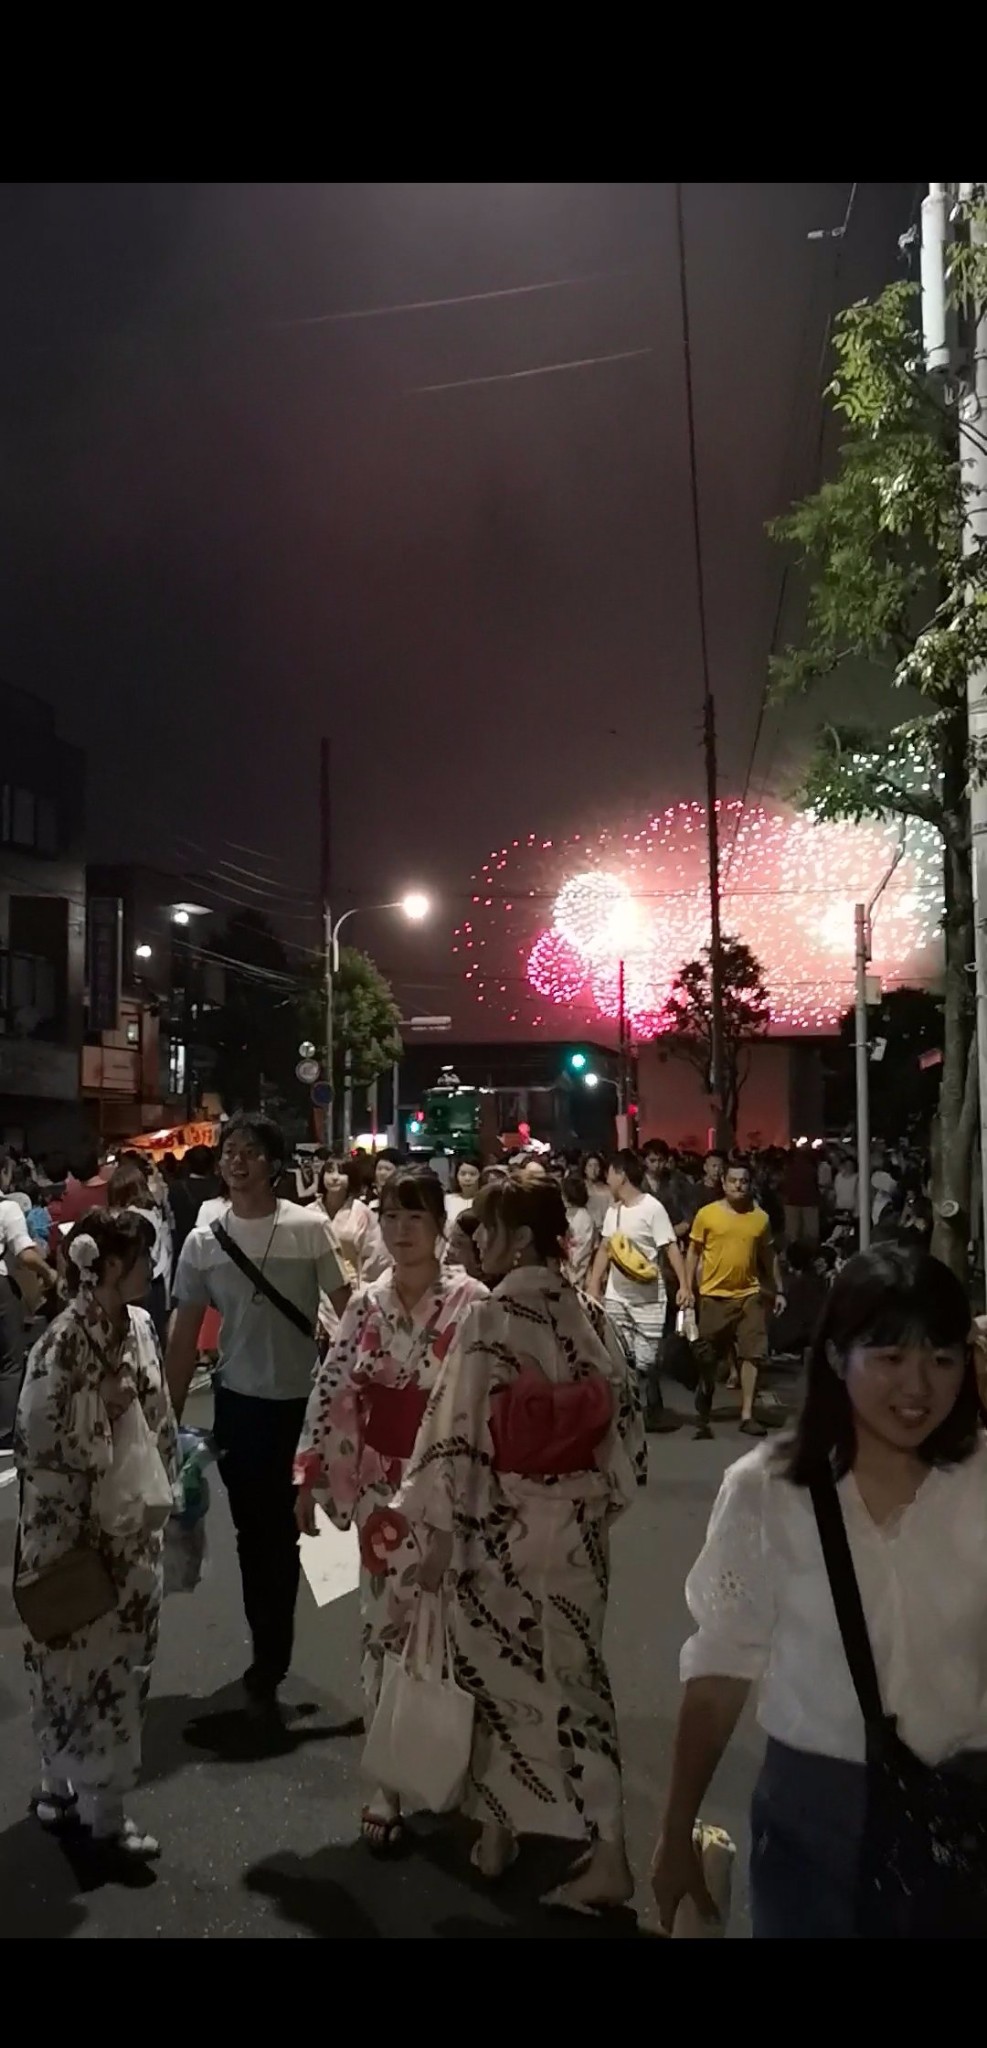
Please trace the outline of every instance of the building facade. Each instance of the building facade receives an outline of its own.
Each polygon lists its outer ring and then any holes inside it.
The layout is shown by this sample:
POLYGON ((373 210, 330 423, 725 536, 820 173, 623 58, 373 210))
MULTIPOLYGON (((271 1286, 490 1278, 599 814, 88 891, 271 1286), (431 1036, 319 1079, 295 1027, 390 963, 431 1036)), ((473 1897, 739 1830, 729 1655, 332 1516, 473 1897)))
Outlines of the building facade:
POLYGON ((82 752, 58 737, 52 707, 25 691, 0 682, 0 1114, 0 1134, 5 1142, 24 1145, 34 1152, 73 1148, 86 1131, 80 1088, 80 1053, 84 1034, 85 963, 85 759, 82 752))

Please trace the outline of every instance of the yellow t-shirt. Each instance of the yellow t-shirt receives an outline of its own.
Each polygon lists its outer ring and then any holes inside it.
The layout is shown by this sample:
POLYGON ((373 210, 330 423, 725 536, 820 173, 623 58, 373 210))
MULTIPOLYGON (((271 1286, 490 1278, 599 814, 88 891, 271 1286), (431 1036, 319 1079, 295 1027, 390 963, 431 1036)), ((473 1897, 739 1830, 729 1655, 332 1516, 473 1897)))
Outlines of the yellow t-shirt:
POLYGON ((721 1199, 698 1210, 691 1228, 690 1239, 702 1251, 699 1289, 701 1297, 741 1298, 757 1293, 761 1284, 758 1268, 758 1250, 762 1241, 770 1236, 769 1220, 765 1212, 755 1207, 747 1211, 734 1211, 721 1199))

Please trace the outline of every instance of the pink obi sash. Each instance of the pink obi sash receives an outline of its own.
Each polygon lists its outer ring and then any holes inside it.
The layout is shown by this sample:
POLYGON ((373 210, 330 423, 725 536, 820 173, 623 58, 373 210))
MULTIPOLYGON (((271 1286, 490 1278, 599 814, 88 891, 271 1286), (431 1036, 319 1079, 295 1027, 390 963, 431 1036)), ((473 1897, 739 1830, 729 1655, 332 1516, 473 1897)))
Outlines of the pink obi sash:
POLYGON ((490 1425, 496 1471, 530 1477, 562 1476, 588 1470, 594 1465, 596 1449, 612 1425, 614 1408, 612 1390, 602 1375, 594 1374, 578 1381, 556 1384, 536 1372, 525 1369, 511 1385, 498 1389, 490 1399, 490 1425))
POLYGON ((364 1442, 383 1459, 405 1461, 410 1458, 429 1396, 413 1382, 397 1388, 371 1382, 360 1390, 364 1442))

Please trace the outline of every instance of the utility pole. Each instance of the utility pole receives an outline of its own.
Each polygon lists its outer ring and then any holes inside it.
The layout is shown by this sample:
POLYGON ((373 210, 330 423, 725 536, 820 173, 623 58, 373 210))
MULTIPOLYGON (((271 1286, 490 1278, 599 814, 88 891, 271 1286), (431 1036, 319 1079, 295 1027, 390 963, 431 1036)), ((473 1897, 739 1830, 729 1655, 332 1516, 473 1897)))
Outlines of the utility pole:
MULTIPOLYGON (((323 737, 320 744, 320 898, 322 907, 325 991, 325 1033, 324 1062, 325 1080, 331 1092, 333 1088, 334 1033, 333 1028, 333 951, 331 897, 331 757, 329 737, 323 737)), ((332 1151, 335 1120, 333 1095, 330 1091, 330 1101, 325 1113, 325 1142, 332 1151)))
POLYGON ((855 909, 855 1032, 854 1038, 856 1099, 859 1250, 868 1250, 871 1239, 871 1150, 869 1080, 870 1050, 868 1008, 868 968, 872 954, 872 920, 875 907, 902 859, 906 848, 907 824, 903 819, 898 846, 887 870, 867 904, 856 904, 855 909))
MULTIPOLYGON (((984 200, 987 189, 984 185, 931 183, 922 208, 921 270, 923 335, 927 372, 959 386, 958 421, 964 557, 973 558, 987 545, 987 312, 981 299, 970 316, 971 329, 963 333, 958 308, 950 303, 947 274, 947 249, 955 234, 956 206, 984 200)), ((983 764, 987 754, 987 670, 980 668, 967 675, 967 729, 971 779, 970 808, 981 1192, 981 1215, 987 1221, 987 783, 983 778, 983 764)), ((969 220, 970 245, 987 247, 987 231, 980 222, 969 220)), ((975 602, 984 585, 975 573, 969 585, 969 602, 975 602)))
POLYGON ((731 1144, 733 1136, 726 1121, 723 1010, 723 970, 721 933, 715 717, 711 684, 695 418, 683 184, 675 184, 675 198, 689 470, 700 653, 703 690, 703 720, 710 903, 710 1093, 713 1103, 717 1145, 731 1144))
POLYGON ((618 1082, 617 1086, 618 1114, 626 1118, 628 1097, 627 1082, 627 1054, 625 961, 621 958, 618 965, 618 1082))
POLYGON ((869 1082, 869 1034, 867 992, 867 971, 870 958, 870 922, 866 905, 858 903, 855 907, 855 1063, 858 1213, 858 1241, 861 1252, 869 1249, 871 1234, 871 1161, 869 1082))
POLYGON ((717 796, 717 767, 714 699, 707 690, 704 701, 704 740, 710 917, 710 1091, 713 1101, 717 1144, 732 1142, 733 1134, 727 1127, 725 1104, 725 1083, 723 1004, 723 977, 717 796))

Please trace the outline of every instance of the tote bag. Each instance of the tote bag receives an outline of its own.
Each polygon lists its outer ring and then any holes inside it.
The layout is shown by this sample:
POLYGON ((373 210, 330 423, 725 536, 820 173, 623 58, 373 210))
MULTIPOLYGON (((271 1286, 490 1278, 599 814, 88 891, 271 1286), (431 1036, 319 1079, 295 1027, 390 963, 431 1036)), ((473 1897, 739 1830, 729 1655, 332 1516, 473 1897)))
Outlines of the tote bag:
POLYGON ((401 1657, 386 1653, 378 1704, 364 1750, 363 1771, 373 1783, 397 1794, 409 1808, 441 1813, 454 1810, 461 1802, 471 1756, 474 1710, 473 1696, 458 1687, 452 1674, 452 1659, 447 1622, 440 1596, 423 1593, 401 1657))

